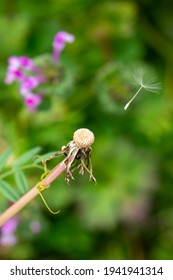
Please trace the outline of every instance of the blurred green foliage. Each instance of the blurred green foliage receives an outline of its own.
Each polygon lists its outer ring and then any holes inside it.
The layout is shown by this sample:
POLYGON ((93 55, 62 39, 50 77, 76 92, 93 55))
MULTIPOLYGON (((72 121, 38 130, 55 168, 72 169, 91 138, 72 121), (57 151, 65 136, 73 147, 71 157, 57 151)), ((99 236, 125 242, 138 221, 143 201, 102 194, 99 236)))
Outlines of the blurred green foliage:
MULTIPOLYGON (((8 148, 12 148, 12 153, 8 160, 6 168, 25 152, 37 146, 42 147, 42 153, 59 150, 71 140, 75 130, 81 127, 87 127, 93 131, 96 139, 93 145, 92 161, 94 175, 97 179, 97 185, 88 182, 87 174, 82 177, 76 173, 75 179, 68 187, 65 183, 63 174, 44 195, 53 209, 61 209, 59 216, 52 216, 47 210, 39 197, 19 213, 20 222, 16 232, 19 242, 13 247, 0 247, 0 259, 173 259, 173 253, 173 161, 172 157, 173 117, 173 66, 173 20, 169 0, 162 1, 136 0, 132 1, 94 0, 54 0, 42 1, 2 0, 0 10, 0 36, 1 40, 0 63, 0 150, 1 154, 8 148), (13 55, 26 56, 37 59, 42 55, 52 52, 52 41, 54 36, 61 29, 75 35, 75 42, 66 46, 60 61, 68 70, 66 84, 61 88, 52 89, 51 104, 36 113, 28 113, 23 104, 16 85, 7 86, 4 82, 8 57, 13 55), (136 64, 154 68, 163 86, 161 94, 147 93, 139 95, 126 112, 122 109, 134 93, 133 80, 127 82, 126 76, 136 64), (34 221, 40 223, 40 231, 34 233, 31 226, 34 221)), ((31 187, 39 180, 40 173, 36 168, 25 172, 31 187)), ((8 207, 8 201, 0 194, 0 211, 8 207)), ((60 160, 55 158, 49 164, 52 168, 60 160)), ((15 187, 14 178, 9 177, 9 183, 15 187)), ((23 175, 18 174, 18 182, 23 175)))

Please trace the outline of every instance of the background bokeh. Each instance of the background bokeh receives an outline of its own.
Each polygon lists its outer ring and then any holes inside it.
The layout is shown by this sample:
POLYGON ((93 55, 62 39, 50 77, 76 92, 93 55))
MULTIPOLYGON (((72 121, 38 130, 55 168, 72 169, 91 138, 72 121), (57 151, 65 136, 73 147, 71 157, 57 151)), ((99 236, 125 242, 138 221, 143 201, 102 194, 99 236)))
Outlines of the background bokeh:
MULTIPOLYGON (((173 140, 173 78, 173 20, 171 6, 171 1, 141 0, 132 1, 84 0, 49 0, 45 1, 1 0, 0 11, 0 153, 10 146, 13 151, 9 159, 9 164, 28 150, 37 146, 42 148, 40 154, 58 150, 72 139, 73 132, 80 127, 86 127, 92 130, 96 137, 92 153, 93 173, 97 180, 97 185, 88 181, 88 173, 83 176, 76 173, 74 181, 66 186, 63 173, 44 194, 52 209, 62 209, 58 216, 49 214, 39 196, 18 214, 19 223, 16 230, 17 243, 13 246, 0 246, 0 259, 173 259, 173 140), (67 45, 60 58, 71 71, 71 79, 63 94, 54 95, 52 91, 51 102, 45 108, 33 113, 28 112, 23 104, 16 84, 9 86, 4 83, 8 57, 14 55, 34 58, 45 53, 51 53, 53 37, 61 29, 75 35, 75 43, 67 45), (124 79, 124 73, 131 71, 136 65, 144 65, 155 70, 163 86, 160 94, 144 92, 132 103, 128 110, 124 111, 123 107, 134 93, 133 80, 128 85, 124 79)), ((26 170, 27 181, 31 187, 40 179, 40 171, 36 169, 26 170)), ((10 203, 0 193, 0 210, 4 211, 10 203)), ((61 159, 53 159, 49 166, 55 166, 61 159)), ((11 176, 8 181, 16 188, 11 176)))

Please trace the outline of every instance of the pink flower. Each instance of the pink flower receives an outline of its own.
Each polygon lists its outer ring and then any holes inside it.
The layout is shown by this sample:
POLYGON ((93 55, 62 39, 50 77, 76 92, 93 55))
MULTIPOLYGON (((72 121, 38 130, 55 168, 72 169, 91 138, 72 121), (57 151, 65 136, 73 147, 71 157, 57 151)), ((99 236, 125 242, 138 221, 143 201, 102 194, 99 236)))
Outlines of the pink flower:
POLYGON ((29 76, 31 77, 26 77, 22 80, 20 89, 20 93, 25 96, 29 93, 28 92, 30 93, 31 90, 36 88, 39 84, 45 81, 45 78, 42 76, 29 76))
POLYGON ((13 233, 9 233, 11 234, 2 235, 0 239, 0 244, 3 246, 12 246, 16 245, 17 241, 17 238, 13 233))
POLYGON ((5 80, 5 81, 7 84, 11 84, 13 81, 18 80, 16 81, 21 81, 23 79, 24 75, 24 74, 20 68, 20 63, 19 58, 15 56, 11 56, 10 58, 9 56, 8 63, 7 74, 5 80))
POLYGON ((43 98, 41 94, 38 94, 28 93, 24 100, 24 102, 27 107, 28 111, 33 112, 35 112, 37 107, 38 107, 38 105, 42 102, 42 98, 43 98))
POLYGON ((27 58, 29 57, 21 56, 23 57, 19 57, 19 59, 20 67, 24 68, 24 69, 38 73, 41 73, 40 69, 35 66, 32 60, 33 59, 27 58))
POLYGON ((18 224, 18 218, 15 217, 9 220, 2 226, 1 231, 2 233, 6 234, 13 233, 15 230, 18 224))
POLYGON ((24 77, 24 73, 20 70, 16 69, 17 70, 13 70, 9 69, 6 76, 5 81, 6 84, 10 84, 16 80, 18 81, 22 81, 24 77))
POLYGON ((10 58, 9 56, 8 63, 9 63, 8 68, 11 70, 18 70, 20 66, 20 62, 18 57, 16 56, 11 56, 10 58))
POLYGON ((57 33, 54 38, 53 45, 53 63, 56 63, 59 58, 60 53, 61 53, 65 46, 65 43, 71 43, 73 42, 75 38, 74 35, 72 35, 64 31, 61 31, 57 33))
POLYGON ((41 70, 35 66, 33 62, 30 58, 26 57, 21 57, 13 56, 8 59, 9 66, 8 64, 6 79, 5 77, 5 81, 8 85, 15 81, 19 81, 20 85, 20 93, 25 97, 24 102, 26 105, 28 110, 32 112, 36 111, 37 106, 42 102, 43 96, 41 95, 32 93, 32 90, 36 88, 39 84, 45 82, 46 78, 42 75, 41 74, 41 70), (34 76, 28 76, 28 71, 34 72, 34 76))
POLYGON ((14 217, 12 218, 5 223, 1 228, 0 243, 0 245, 5 246, 12 246, 16 244, 17 242, 17 238, 14 233, 16 229, 19 222, 18 218, 16 217, 14 217))
MULTIPOLYGON (((25 56, 11 56, 8 60, 8 66, 5 81, 6 84, 10 84, 15 81, 19 82, 20 90, 19 90, 21 94, 24 98, 24 102, 30 112, 35 112, 38 105, 42 102, 44 95, 35 93, 37 87, 42 83, 46 82, 51 83, 50 75, 48 71, 43 75, 43 71, 35 66, 33 60, 25 56)), ((74 35, 68 33, 64 31, 60 31, 55 35, 53 43, 53 63, 56 63, 58 59, 60 54, 64 48, 67 43, 72 43, 74 40, 74 35)), ((56 75, 56 71, 55 67, 50 64, 50 66, 48 61, 48 70, 50 69, 51 74, 51 66, 56 75)))
POLYGON ((17 81, 21 81, 25 78, 27 74, 24 70, 30 71, 41 74, 41 70, 35 66, 33 62, 30 58, 26 57, 22 57, 13 56, 9 57, 8 62, 7 74, 5 79, 5 83, 10 84, 14 81, 17 80, 17 81))

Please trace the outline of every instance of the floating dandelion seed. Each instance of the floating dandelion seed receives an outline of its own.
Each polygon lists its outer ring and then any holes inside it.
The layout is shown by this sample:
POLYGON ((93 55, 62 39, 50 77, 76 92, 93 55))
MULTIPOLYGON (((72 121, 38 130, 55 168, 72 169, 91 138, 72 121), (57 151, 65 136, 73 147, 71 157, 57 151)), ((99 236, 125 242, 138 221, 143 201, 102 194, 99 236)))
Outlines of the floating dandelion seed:
POLYGON ((139 85, 141 87, 138 90, 128 103, 125 105, 124 110, 126 110, 129 106, 131 102, 132 102, 142 89, 144 89, 151 92, 158 93, 158 92, 161 88, 161 84, 158 82, 157 81, 157 77, 152 75, 151 77, 149 74, 150 73, 146 73, 143 68, 140 68, 136 70, 134 76, 135 84, 139 85))

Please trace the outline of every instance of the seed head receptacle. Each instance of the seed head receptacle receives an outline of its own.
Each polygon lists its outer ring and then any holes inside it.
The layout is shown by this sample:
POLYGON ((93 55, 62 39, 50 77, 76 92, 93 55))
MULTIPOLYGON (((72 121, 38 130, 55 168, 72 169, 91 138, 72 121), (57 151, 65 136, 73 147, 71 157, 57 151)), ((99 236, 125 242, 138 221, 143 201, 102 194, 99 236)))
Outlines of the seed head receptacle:
POLYGON ((81 128, 75 131, 73 136, 73 140, 77 147, 81 148, 85 148, 90 147, 93 143, 95 139, 93 132, 86 128, 81 128))

